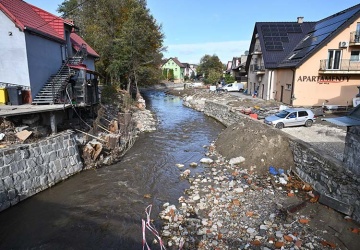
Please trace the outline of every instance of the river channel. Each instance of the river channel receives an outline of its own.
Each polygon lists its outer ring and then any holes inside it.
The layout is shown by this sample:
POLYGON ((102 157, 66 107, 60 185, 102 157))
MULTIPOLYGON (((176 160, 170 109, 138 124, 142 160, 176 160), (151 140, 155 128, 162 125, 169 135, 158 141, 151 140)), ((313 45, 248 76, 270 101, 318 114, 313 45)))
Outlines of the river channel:
MULTIPOLYGON (((180 179, 180 173, 189 167, 190 162, 197 162, 204 157, 206 150, 205 145, 209 145, 224 128, 223 125, 197 111, 184 107, 181 98, 167 95, 161 91, 147 91, 143 92, 148 108, 154 112, 159 122, 158 129, 154 132, 141 134, 132 149, 128 151, 121 161, 116 164, 98 169, 88 170, 78 174, 20 203, 15 206, 0 213, 0 249, 142 249, 141 219, 146 219, 145 208, 152 203, 153 207, 151 216, 158 230, 161 226, 158 214, 165 202, 177 204, 177 200, 189 186, 188 182, 180 179), (186 165, 182 170, 176 167, 177 162, 186 165), (144 198, 145 194, 150 194, 152 198, 144 198)), ((200 172, 204 169, 200 164, 197 168, 191 168, 192 173, 200 172)), ((151 249, 160 249, 155 246, 151 249)))

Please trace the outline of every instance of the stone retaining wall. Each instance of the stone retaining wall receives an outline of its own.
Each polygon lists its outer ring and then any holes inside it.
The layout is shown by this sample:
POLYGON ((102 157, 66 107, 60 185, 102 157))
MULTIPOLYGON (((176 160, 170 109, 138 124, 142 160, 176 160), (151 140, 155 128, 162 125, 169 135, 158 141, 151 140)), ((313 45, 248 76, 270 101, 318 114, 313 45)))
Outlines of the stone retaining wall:
POLYGON ((354 127, 349 127, 347 133, 345 141, 344 158, 344 162, 345 164, 349 169, 351 171, 359 176, 360 176, 360 126, 352 126, 354 127))
MULTIPOLYGON (((322 197, 330 197, 322 200, 323 202, 335 209, 351 216, 356 220, 360 222, 360 178, 358 178, 345 167, 344 163, 329 155, 314 149, 310 145, 279 130, 276 129, 280 135, 288 137, 293 154, 296 168, 295 171, 301 179, 309 183, 320 193, 322 197)), ((221 122, 226 126, 239 122, 243 119, 248 119, 247 124, 260 121, 252 119, 245 115, 235 111, 228 106, 210 101, 206 101, 204 109, 205 114, 221 122)), ((359 152, 359 148, 351 147, 355 154, 359 152)), ((265 125, 264 125, 264 129, 275 129, 265 125)), ((351 141, 355 137, 351 137, 346 139, 351 141)))
POLYGON ((48 138, 37 143, 18 145, 14 148, 8 149, 4 149, 0 151, 0 211, 1 211, 57 183, 82 170, 83 166, 73 132, 67 131, 48 138))

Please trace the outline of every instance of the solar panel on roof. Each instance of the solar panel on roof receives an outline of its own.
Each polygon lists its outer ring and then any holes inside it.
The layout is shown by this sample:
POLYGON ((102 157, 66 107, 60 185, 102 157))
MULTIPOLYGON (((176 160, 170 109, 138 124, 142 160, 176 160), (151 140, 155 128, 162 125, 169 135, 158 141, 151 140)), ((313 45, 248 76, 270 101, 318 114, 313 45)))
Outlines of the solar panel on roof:
POLYGON ((360 6, 356 8, 339 13, 333 16, 318 22, 315 24, 314 31, 310 34, 309 38, 305 40, 296 47, 296 50, 299 52, 291 59, 300 59, 304 57, 314 49, 319 44, 336 30, 357 12, 360 10, 360 6))

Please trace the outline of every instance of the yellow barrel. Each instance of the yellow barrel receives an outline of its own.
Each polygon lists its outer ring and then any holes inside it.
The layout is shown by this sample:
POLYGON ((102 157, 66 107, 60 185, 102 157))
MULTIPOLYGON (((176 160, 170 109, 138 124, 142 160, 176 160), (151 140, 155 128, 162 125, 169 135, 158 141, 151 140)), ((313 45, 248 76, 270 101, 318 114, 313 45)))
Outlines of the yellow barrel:
POLYGON ((7 93, 6 88, 0 88, 0 105, 2 104, 6 104, 8 101, 8 97, 7 93))

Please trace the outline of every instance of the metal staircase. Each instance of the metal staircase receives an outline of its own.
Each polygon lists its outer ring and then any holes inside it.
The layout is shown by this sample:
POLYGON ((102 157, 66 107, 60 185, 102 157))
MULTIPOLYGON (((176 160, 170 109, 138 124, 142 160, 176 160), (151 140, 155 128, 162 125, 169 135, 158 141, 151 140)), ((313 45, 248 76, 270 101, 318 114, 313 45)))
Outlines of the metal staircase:
POLYGON ((77 52, 74 56, 69 58, 66 62, 64 62, 59 70, 56 74, 50 76, 50 77, 46 83, 39 92, 36 96, 32 102, 32 104, 39 105, 37 104, 50 105, 58 103, 62 103, 71 102, 68 99, 64 90, 69 86, 69 80, 71 76, 75 71, 67 65, 77 65, 81 64, 87 55, 86 46, 77 52))

